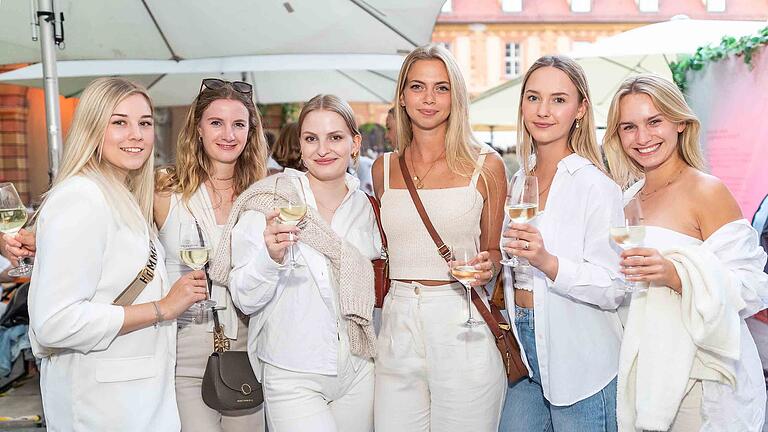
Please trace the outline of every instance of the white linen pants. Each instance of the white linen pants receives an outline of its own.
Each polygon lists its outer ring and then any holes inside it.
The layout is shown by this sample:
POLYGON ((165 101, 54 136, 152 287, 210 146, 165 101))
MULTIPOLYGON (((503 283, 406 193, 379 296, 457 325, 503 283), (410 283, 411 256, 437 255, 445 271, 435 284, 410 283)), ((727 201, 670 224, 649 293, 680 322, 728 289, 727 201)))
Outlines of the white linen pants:
POLYGON ((339 369, 339 375, 333 376, 289 371, 264 362, 262 383, 264 393, 268 427, 269 432, 373 432, 374 365, 372 360, 364 361, 357 371, 353 369, 351 361, 347 360, 339 369))
MULTIPOLYGON (((393 281, 383 307, 382 324, 377 347, 374 415, 376 432, 497 432, 507 386, 501 358, 487 325, 470 328, 464 326, 468 314, 464 288, 458 284, 431 286, 393 281)), ((473 315, 477 320, 481 318, 473 305, 473 315)))

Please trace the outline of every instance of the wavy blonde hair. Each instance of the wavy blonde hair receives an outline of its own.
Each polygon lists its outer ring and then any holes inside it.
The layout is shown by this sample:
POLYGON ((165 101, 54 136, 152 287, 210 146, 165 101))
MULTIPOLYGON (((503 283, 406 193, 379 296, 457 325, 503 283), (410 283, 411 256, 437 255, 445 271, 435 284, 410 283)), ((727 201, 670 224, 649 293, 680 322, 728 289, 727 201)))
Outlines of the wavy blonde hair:
POLYGON ((536 154, 536 144, 532 136, 525 126, 522 110, 527 83, 532 74, 537 70, 546 67, 553 67, 565 73, 578 91, 579 101, 586 104, 586 111, 580 122, 580 127, 576 127, 574 122, 570 129, 567 143, 570 150, 592 162, 597 168, 604 172, 606 171, 597 141, 594 125, 595 123, 590 94, 585 72, 577 62, 567 56, 552 55, 540 57, 529 69, 523 78, 518 113, 518 124, 517 153, 520 164, 526 174, 530 174, 533 168, 531 162, 531 156, 536 154))
POLYGON ((624 152, 619 135, 620 109, 621 98, 630 94, 644 94, 650 97, 656 109, 668 120, 674 123, 685 123, 685 129, 677 135, 678 153, 683 161, 690 166, 704 172, 704 161, 699 144, 700 122, 685 100, 684 96, 676 85, 662 77, 654 74, 643 74, 628 78, 621 85, 613 98, 609 109, 607 121, 607 128, 603 143, 611 174, 614 179, 624 190, 643 177, 643 168, 624 152))
POLYGON ((144 88, 130 81, 120 78, 99 78, 90 83, 83 92, 78 103, 64 147, 63 156, 58 174, 54 178, 51 190, 44 195, 42 206, 56 187, 69 178, 79 175, 83 175, 95 181, 102 191, 107 201, 121 220, 133 230, 140 232, 153 227, 153 189, 154 154, 152 150, 141 168, 129 172, 125 180, 114 166, 102 158, 104 138, 110 120, 117 106, 130 96, 140 95, 145 98, 153 115, 154 109, 150 97, 144 88))
POLYGON ((231 84, 215 89, 204 88, 194 100, 187 114, 184 126, 179 133, 176 149, 176 167, 165 167, 157 173, 157 191, 181 193, 183 202, 187 201, 212 174, 212 162, 209 156, 205 153, 198 128, 204 112, 215 100, 225 99, 241 102, 246 108, 249 114, 249 125, 248 136, 243 151, 237 159, 234 170, 233 189, 236 197, 253 183, 265 177, 267 172, 266 163, 268 151, 260 116, 249 94, 245 94, 235 91, 231 84))
POLYGON ((472 133, 469 121, 468 107, 469 103, 466 85, 458 65, 450 51, 437 44, 428 44, 414 49, 405 59, 399 73, 395 98, 395 121, 397 129, 397 142, 396 147, 400 155, 404 154, 405 149, 410 145, 413 137, 412 124, 403 104, 402 96, 406 86, 409 71, 415 62, 422 60, 438 60, 442 62, 446 69, 449 79, 451 99, 451 110, 446 131, 445 142, 446 151, 445 155, 447 164, 450 170, 456 174, 469 177, 477 167, 477 159, 480 152, 481 146, 472 133))

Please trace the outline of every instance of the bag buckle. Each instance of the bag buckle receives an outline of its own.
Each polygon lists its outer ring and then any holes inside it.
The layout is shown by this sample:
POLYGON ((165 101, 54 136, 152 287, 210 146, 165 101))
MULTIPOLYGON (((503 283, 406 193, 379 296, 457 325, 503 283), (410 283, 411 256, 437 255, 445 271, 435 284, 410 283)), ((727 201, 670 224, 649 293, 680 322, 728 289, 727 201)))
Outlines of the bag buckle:
POLYGON ((499 323, 498 326, 503 330, 508 331, 512 328, 511 327, 509 324, 503 323, 499 323))

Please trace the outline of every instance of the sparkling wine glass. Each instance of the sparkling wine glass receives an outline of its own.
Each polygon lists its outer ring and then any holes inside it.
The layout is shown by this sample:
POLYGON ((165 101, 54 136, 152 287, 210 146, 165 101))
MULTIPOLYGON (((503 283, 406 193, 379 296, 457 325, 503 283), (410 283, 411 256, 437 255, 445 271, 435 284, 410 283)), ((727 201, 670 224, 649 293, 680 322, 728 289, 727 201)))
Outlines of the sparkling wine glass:
MULTIPOLYGON (((623 224, 619 226, 610 227, 610 237, 618 246, 625 250, 642 246, 645 235, 645 226, 643 226, 643 219, 641 205, 639 199, 632 199, 625 205, 623 224)), ((640 292, 647 290, 647 283, 632 281, 625 282, 627 292, 640 292)))
MULTIPOLYGON (((510 223, 527 223, 538 215, 538 185, 537 178, 533 176, 518 175, 513 177, 510 181, 505 204, 505 211, 510 219, 510 223)), ((528 260, 522 259, 518 259, 514 254, 509 258, 504 258, 500 264, 514 267, 520 265, 526 265, 528 260)))
POLYGON ((484 321, 473 318, 471 295, 471 290, 474 289, 470 284, 475 280, 475 275, 482 271, 477 269, 470 263, 478 254, 479 250, 476 239, 470 247, 460 246, 450 247, 453 259, 450 265, 451 274, 455 278, 463 285, 465 289, 468 311, 468 318, 464 325, 470 328, 483 325, 484 321))
MULTIPOLYGON (((0 231, 6 234, 12 235, 16 235, 25 224, 28 218, 27 210, 19 196, 17 190, 11 182, 0 183, 0 231)), ((32 270, 32 266, 27 263, 25 258, 19 261, 19 266, 9 270, 8 274, 13 277, 29 276, 32 270)))
MULTIPOLYGON (((276 176, 273 198, 273 207, 279 211, 278 219, 281 224, 298 225, 305 216, 307 211, 307 204, 300 176, 289 174, 276 176)), ((289 262, 285 267, 289 269, 293 269, 300 266, 295 259, 294 245, 290 245, 289 250, 290 258, 289 262)), ((293 234, 290 234, 290 240, 293 241, 293 234)))
MULTIPOLYGON (((208 262, 210 254, 210 245, 203 230, 195 220, 181 220, 179 230, 179 250, 181 261, 194 270, 202 270, 208 262)), ((206 288, 206 299, 196 303, 200 308, 203 311, 216 305, 216 301, 210 299, 210 293, 206 288)))

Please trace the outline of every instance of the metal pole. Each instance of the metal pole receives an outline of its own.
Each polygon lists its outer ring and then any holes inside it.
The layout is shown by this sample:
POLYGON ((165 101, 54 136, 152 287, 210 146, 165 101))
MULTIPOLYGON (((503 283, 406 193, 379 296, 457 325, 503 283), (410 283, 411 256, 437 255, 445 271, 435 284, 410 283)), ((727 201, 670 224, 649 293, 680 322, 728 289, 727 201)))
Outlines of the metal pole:
POLYGON ((58 82, 54 35, 54 27, 55 17, 53 7, 53 0, 38 0, 38 24, 40 28, 40 36, 41 54, 45 94, 46 123, 48 136, 49 162, 49 178, 51 182, 58 172, 62 151, 62 141, 58 82))

